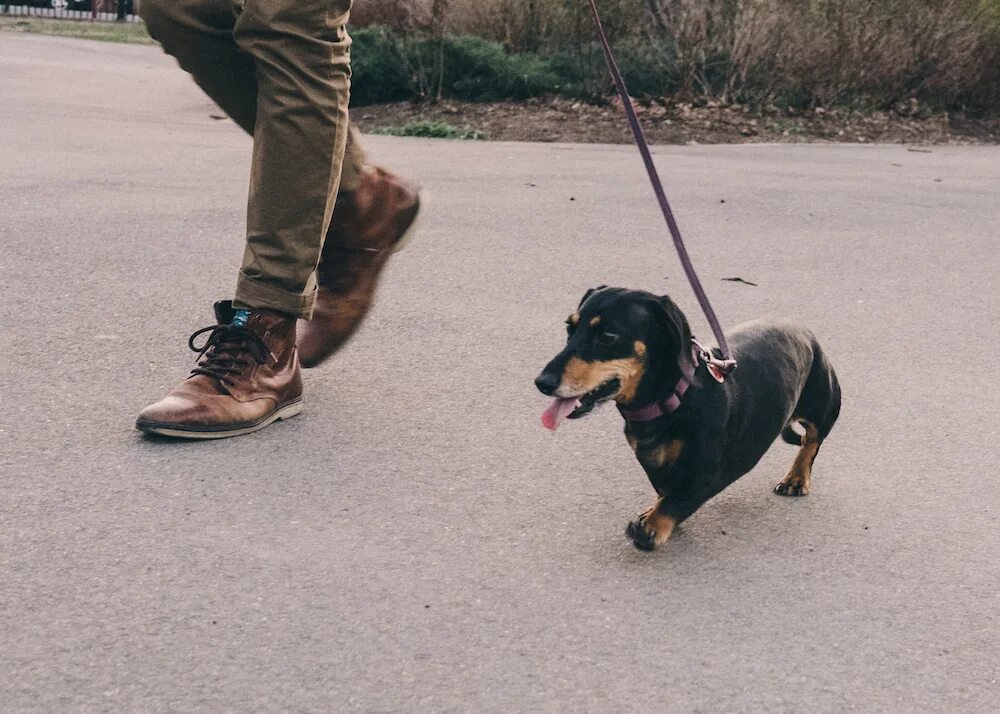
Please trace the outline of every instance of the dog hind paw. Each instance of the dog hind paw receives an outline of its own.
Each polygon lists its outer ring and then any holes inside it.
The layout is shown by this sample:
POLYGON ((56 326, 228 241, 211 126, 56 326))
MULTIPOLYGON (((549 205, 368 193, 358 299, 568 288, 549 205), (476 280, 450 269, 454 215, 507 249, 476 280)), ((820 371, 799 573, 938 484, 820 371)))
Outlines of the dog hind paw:
POLYGON ((809 486, 800 479, 787 478, 780 482, 774 487, 773 492, 778 495, 782 496, 795 497, 806 496, 809 492, 809 486))

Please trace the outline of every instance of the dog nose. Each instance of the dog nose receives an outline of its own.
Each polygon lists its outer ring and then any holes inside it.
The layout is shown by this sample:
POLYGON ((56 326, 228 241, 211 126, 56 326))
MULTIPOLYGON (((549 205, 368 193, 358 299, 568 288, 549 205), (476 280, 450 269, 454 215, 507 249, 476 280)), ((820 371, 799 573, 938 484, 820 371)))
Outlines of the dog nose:
POLYGON ((535 379, 535 384, 539 391, 546 395, 551 396, 556 390, 559 387, 560 379, 557 375, 547 372, 543 372, 535 379))

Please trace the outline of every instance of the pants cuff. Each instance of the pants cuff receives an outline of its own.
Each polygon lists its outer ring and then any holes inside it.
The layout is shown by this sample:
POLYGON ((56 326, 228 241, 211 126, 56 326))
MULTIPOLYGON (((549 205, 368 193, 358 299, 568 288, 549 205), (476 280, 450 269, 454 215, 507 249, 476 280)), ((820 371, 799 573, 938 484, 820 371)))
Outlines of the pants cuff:
POLYGON ((310 281, 313 285, 312 289, 305 293, 290 292, 249 276, 241 271, 238 281, 234 302, 234 307, 245 309, 268 309, 283 312, 306 320, 311 319, 316 299, 316 289, 314 281, 310 281))

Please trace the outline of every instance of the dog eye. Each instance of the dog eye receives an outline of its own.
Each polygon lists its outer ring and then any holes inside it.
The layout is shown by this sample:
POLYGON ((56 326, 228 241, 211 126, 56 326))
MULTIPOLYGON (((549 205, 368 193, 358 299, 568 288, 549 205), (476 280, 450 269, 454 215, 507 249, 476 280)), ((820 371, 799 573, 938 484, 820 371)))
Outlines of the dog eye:
POLYGON ((576 328, 576 324, 575 326, 571 321, 567 320, 566 322, 566 326, 567 334, 571 336, 574 332, 576 328))
POLYGON ((605 330, 597 333, 596 337, 598 342, 603 345, 613 345, 619 338, 618 334, 605 330))

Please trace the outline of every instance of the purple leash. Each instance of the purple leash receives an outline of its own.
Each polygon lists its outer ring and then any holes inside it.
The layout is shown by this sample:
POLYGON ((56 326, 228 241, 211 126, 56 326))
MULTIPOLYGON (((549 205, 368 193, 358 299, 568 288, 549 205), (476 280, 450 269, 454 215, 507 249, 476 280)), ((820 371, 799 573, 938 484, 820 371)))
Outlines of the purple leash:
POLYGON ((709 353, 710 361, 725 375, 730 374, 736 367, 736 363, 731 354, 724 334, 717 318, 692 264, 657 171, 643 130, 634 109, 626 86, 613 54, 597 9, 595 0, 589 0, 591 14, 595 23, 608 68, 624 108, 626 116, 644 163, 662 212, 667 224, 682 266, 695 294, 703 312, 708 320, 724 359, 720 360, 709 353))

